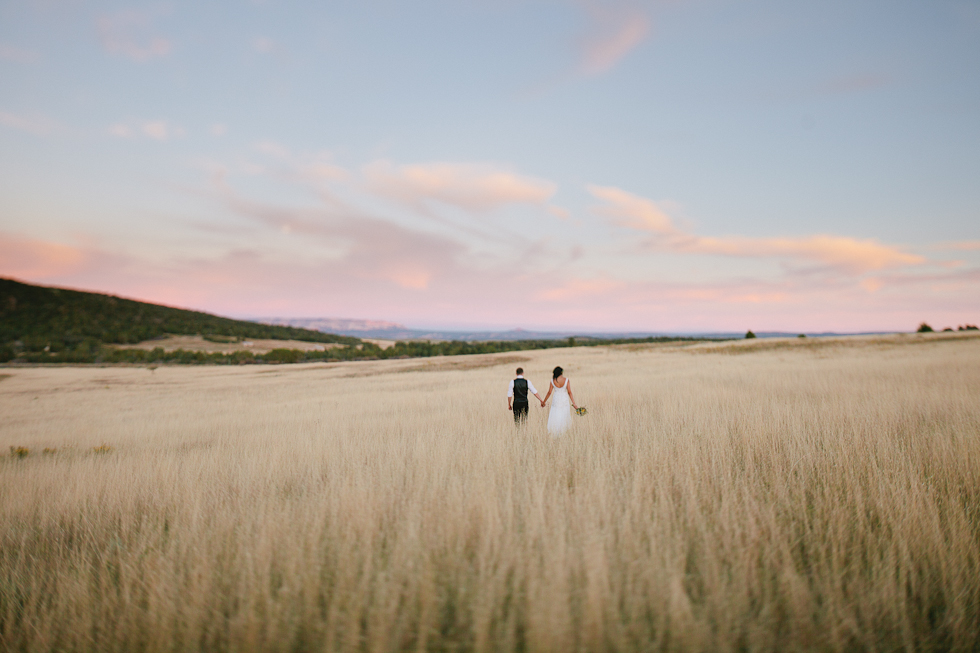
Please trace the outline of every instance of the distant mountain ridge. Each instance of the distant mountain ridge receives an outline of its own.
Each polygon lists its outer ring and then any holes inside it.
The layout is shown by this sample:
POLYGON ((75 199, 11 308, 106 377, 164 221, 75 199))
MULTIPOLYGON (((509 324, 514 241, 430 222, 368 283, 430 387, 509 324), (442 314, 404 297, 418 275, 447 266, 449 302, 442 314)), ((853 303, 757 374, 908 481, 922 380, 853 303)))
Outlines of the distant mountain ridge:
POLYGON ((399 323, 377 320, 330 318, 274 318, 255 318, 255 322, 272 325, 297 327, 338 334, 342 333, 353 334, 369 332, 408 331, 407 327, 399 323))
MULTIPOLYGON (((462 330, 436 330, 414 329, 398 323, 381 321, 337 318, 256 318, 261 323, 327 330, 338 334, 380 340, 451 342, 507 342, 529 340, 559 340, 567 338, 605 340, 640 338, 687 338, 734 339, 743 338, 746 332, 671 332, 661 331, 591 332, 587 330, 567 331, 531 331, 523 329, 466 331, 462 330)), ((754 333, 759 338, 797 337, 800 332, 759 331, 754 333)), ((858 335, 856 333, 820 332, 805 334, 812 337, 846 335, 858 335)), ((866 335, 879 332, 861 332, 866 335)))
POLYGON ((257 318, 256 321, 266 324, 284 325, 315 329, 327 329, 334 333, 371 339, 403 341, 408 340, 420 341, 497 342, 507 342, 529 340, 557 340, 571 337, 600 338, 662 337, 669 334, 651 332, 603 334, 590 334, 579 331, 545 332, 531 331, 519 328, 515 329, 494 331, 490 330, 471 331, 414 329, 398 323, 375 320, 367 320, 336 318, 280 318, 257 318))

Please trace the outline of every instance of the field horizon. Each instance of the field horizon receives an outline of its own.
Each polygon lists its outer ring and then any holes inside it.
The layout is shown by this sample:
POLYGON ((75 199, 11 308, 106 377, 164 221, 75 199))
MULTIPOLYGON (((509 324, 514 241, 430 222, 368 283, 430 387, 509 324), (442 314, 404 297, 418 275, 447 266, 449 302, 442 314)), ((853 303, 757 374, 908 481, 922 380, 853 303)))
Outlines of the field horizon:
POLYGON ((0 649, 12 651, 337 650, 368 651, 584 651, 977 650, 980 639, 980 336, 964 333, 601 346, 416 359, 258 366, 5 366, 0 373, 0 621, 0 649), (547 411, 532 406, 528 426, 517 430, 506 407, 506 386, 519 364, 539 389, 546 388, 552 366, 563 365, 585 415, 560 439, 546 435, 547 411))

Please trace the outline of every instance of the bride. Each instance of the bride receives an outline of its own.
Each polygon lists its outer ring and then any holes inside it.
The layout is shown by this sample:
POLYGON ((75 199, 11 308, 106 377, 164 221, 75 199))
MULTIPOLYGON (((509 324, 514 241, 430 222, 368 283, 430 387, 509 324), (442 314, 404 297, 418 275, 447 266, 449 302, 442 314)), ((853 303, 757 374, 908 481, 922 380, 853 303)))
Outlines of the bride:
POLYGON ((564 432, 571 424, 571 415, 569 406, 577 408, 570 386, 569 380, 563 374, 563 370, 560 366, 553 369, 553 379, 546 396, 540 403, 543 408, 554 392, 554 398, 549 415, 547 428, 550 434, 557 436, 564 432))

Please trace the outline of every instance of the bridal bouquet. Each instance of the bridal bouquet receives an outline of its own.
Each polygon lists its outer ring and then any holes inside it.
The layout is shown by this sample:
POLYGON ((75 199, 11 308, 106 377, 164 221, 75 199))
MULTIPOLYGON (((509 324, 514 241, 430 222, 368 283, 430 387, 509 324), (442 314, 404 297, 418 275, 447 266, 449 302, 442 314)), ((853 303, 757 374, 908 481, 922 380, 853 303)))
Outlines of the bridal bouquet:
POLYGON ((575 413, 580 416, 582 416, 586 415, 588 411, 585 407, 579 407, 575 409, 575 413))

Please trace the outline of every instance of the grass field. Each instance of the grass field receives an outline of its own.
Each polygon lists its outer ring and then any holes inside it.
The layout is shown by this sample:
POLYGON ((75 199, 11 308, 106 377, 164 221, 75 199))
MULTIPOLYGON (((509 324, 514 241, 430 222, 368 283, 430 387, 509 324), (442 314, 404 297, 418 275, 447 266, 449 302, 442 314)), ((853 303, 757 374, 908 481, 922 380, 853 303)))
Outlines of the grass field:
POLYGON ((168 352, 177 350, 228 353, 242 351, 247 351, 257 354, 264 354, 274 349, 280 348, 293 349, 303 351, 320 351, 345 347, 344 344, 312 342, 293 340, 248 339, 226 342, 207 340, 201 336, 172 335, 164 338, 149 340, 133 344, 109 345, 115 349, 139 349, 150 351, 156 348, 160 348, 168 352))
POLYGON ((0 368, 0 651, 511 651, 975 651, 980 649, 980 337, 927 336, 741 342, 728 344, 578 348, 501 355, 315 365, 218 367, 0 368), (517 431, 506 409, 506 384, 519 364, 541 390, 556 364, 565 367, 579 404, 590 408, 566 436, 554 440, 545 433, 546 411, 532 407, 528 427, 517 431))

